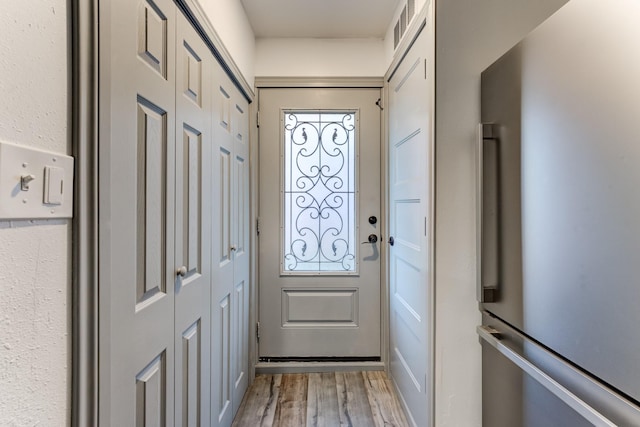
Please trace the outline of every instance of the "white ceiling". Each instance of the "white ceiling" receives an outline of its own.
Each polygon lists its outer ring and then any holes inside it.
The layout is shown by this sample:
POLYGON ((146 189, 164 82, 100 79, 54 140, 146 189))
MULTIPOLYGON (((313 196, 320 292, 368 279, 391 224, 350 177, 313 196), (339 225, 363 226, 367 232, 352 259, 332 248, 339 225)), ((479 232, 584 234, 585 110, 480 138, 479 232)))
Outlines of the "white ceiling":
POLYGON ((402 0, 241 0, 256 37, 261 38, 282 37, 305 38, 368 38, 373 37, 380 38, 384 36, 398 4, 402 0))

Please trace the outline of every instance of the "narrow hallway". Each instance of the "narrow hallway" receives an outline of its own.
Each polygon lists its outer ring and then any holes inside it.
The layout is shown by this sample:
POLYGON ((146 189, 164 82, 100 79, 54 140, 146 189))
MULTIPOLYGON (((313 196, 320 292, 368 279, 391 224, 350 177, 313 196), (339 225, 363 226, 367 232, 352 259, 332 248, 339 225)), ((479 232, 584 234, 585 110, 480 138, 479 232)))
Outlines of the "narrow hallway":
POLYGON ((282 427, 340 426, 367 427, 371 426, 402 427, 408 426, 404 413, 394 392, 392 384, 383 371, 367 371, 365 372, 338 372, 295 374, 258 375, 246 394, 233 424, 234 427, 253 427, 257 426, 282 427))

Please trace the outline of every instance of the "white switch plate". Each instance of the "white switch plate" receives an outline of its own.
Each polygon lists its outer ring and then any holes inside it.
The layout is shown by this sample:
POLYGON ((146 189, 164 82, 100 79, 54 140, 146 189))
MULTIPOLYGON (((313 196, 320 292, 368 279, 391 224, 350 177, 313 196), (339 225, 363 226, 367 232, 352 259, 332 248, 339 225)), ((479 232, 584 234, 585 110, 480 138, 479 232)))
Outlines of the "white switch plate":
POLYGON ((73 212, 73 181, 74 161, 73 157, 5 142, 0 142, 0 219, 72 218, 73 212), (33 176, 24 187, 29 189, 23 189, 21 177, 33 176))

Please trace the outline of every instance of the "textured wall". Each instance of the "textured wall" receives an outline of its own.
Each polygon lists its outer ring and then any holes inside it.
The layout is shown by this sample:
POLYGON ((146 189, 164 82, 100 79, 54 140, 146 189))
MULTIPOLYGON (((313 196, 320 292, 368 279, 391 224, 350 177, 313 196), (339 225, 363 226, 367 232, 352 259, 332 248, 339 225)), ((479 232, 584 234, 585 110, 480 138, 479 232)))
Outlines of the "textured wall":
MULTIPOLYGON (((63 426, 69 424, 70 341, 70 222, 66 220, 43 221, 0 221, 0 426, 63 426)), ((0 11, 0 136, 0 140, 33 146, 62 153, 69 153, 68 120, 68 24, 66 0, 31 0, 27 3, 14 0, 1 2, 0 11)))

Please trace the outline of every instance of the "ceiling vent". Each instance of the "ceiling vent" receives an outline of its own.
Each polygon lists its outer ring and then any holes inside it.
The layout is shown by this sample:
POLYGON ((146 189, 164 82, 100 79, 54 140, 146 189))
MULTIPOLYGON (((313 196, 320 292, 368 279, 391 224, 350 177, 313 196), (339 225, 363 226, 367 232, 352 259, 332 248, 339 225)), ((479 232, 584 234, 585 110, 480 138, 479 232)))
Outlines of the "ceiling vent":
POLYGON ((400 41, 401 36, 400 35, 400 24, 401 23, 397 22, 394 28, 394 49, 396 49, 397 48, 400 41))
POLYGON ((408 0, 407 3, 407 24, 410 22, 415 14, 415 0, 408 0))
POLYGON ((394 49, 396 49, 400 43, 412 19, 415 14, 415 0, 407 0, 407 2, 403 8, 399 18, 394 28, 394 49))
POLYGON ((403 37, 406 31, 407 27, 407 7, 405 6, 402 11, 401 15, 400 16, 401 37, 403 37))

